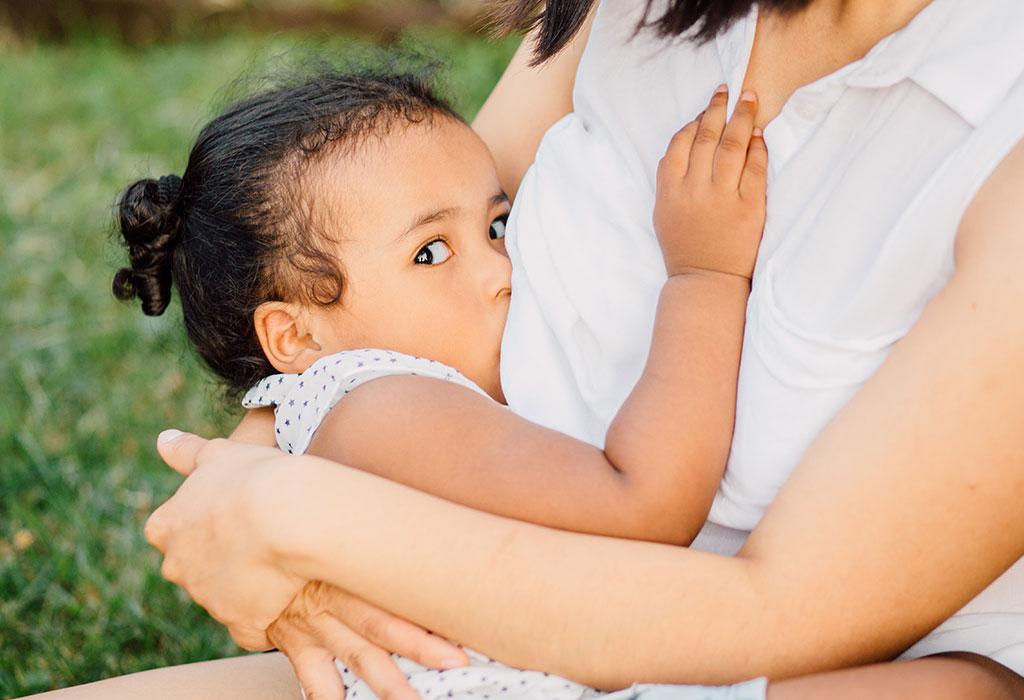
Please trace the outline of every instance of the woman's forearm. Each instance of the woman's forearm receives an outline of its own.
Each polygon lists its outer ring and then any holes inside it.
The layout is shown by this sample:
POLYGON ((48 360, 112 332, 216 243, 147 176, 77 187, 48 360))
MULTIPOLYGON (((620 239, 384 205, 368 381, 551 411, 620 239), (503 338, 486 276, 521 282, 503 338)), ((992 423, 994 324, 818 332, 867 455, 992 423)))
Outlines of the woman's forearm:
POLYGON ((648 680, 720 682, 761 674, 779 678, 893 656, 943 621, 1024 555, 1024 478, 1024 421, 1018 406, 1024 391, 1024 320, 1018 310, 1024 283, 1016 262, 1024 256, 1024 201, 1014 196, 1024 184, 1024 144, 983 188, 960 226, 955 275, 875 374, 809 449, 735 560, 681 548, 567 533, 480 513, 314 457, 289 458, 271 449, 186 436, 161 442, 161 454, 189 479, 147 522, 147 538, 165 554, 164 575, 182 585, 254 649, 266 644, 265 630, 309 579, 324 580, 512 663, 551 670, 603 687, 648 680))
POLYGON ((636 680, 728 680, 737 676, 728 672, 728 662, 713 670, 711 661, 748 655, 740 632, 758 625, 760 602, 750 582, 751 562, 661 545, 557 531, 477 512, 355 470, 342 469, 330 462, 309 458, 295 463, 286 483, 269 484, 264 492, 272 510, 290 514, 273 535, 277 552, 293 574, 340 584, 357 595, 510 664, 558 673, 599 687, 620 687, 636 680), (718 625, 730 626, 729 615, 740 622, 717 642, 711 632, 718 625), (341 503, 334 494, 351 494, 341 503), (694 665, 678 663, 688 657, 694 665))
POLYGON ((1019 419, 1019 398, 1024 392, 1024 326, 1014 303, 1024 288, 1007 252, 1024 247, 1010 225, 987 228, 1003 233, 1000 246, 964 234, 956 277, 934 301, 881 368, 809 450, 736 560, 673 547, 559 532, 478 513, 376 478, 312 458, 280 479, 293 482, 287 492, 279 482, 263 490, 272 513, 277 556, 296 576, 325 579, 428 627, 515 664, 548 670, 603 687, 641 681, 727 682, 760 674, 780 678, 894 656, 958 609, 1024 554, 1024 523, 1018 511, 1023 498, 1024 430, 1019 419))

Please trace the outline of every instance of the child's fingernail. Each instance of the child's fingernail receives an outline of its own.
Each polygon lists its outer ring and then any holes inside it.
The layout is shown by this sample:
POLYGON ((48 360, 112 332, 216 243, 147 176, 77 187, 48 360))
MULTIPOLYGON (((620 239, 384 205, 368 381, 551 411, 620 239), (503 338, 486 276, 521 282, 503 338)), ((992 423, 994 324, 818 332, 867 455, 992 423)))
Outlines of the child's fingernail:
POLYGON ((756 101, 756 95, 753 91, 749 90, 745 90, 741 93, 740 100, 747 102, 752 102, 756 101))
POLYGON ((175 429, 169 429, 161 432, 158 436, 157 443, 162 444, 169 442, 184 434, 182 431, 175 429))
POLYGON ((754 127, 752 133, 753 137, 761 137, 763 134, 763 129, 759 127, 754 127))
POLYGON ((715 94, 719 94, 724 93, 728 91, 728 87, 727 85, 723 83, 718 86, 715 90, 715 94))

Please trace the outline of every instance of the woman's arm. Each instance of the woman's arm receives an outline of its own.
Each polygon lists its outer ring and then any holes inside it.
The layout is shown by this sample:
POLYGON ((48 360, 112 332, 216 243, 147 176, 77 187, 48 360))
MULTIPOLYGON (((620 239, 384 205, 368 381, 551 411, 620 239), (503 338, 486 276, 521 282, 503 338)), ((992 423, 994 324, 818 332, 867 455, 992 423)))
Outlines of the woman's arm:
MULTIPOLYGON (((224 539, 258 544, 262 564, 246 567, 244 580, 285 571, 300 579, 324 579, 412 620, 515 665, 554 671, 597 686, 618 687, 636 679, 717 683, 763 674, 779 678, 891 657, 948 617, 1024 554, 1024 477, 1024 416, 1018 407, 1024 391, 1024 317, 1018 312, 1024 285, 1017 263, 1024 255, 1024 144, 1007 158, 976 198, 960 227, 955 275, 876 374, 815 442, 738 556, 729 558, 673 547, 561 532, 480 513, 316 458, 286 459, 266 450, 264 468, 249 472, 247 497, 236 497, 243 510, 270 513, 256 531, 241 533, 222 523, 224 539)), ((172 563, 176 579, 234 626, 251 618, 233 594, 236 578, 201 576, 212 558, 194 556, 188 545, 209 538, 210 520, 201 498, 175 497, 152 517, 147 533, 172 563)), ((253 448, 216 441, 199 450, 198 471, 207 483, 244 474, 253 448)), ((163 448, 170 462, 192 465, 200 442, 193 438, 163 448)))
POLYGON ((586 20, 574 38, 556 55, 539 66, 530 66, 534 47, 534 32, 525 37, 506 70, 473 121, 472 126, 489 148, 496 161, 501 185, 510 199, 514 199, 523 175, 532 163, 542 137, 553 124, 573 110, 572 91, 576 73, 589 33, 596 8, 586 20))
POLYGON ((701 122, 693 122, 675 136, 661 164, 654 218, 669 275, 661 293, 648 360, 641 377, 611 425, 604 450, 527 421, 485 397, 449 383, 417 376, 384 377, 354 390, 332 409, 315 435, 309 451, 468 506, 545 525, 585 532, 688 545, 703 525, 725 465, 733 428, 736 387, 749 282, 764 221, 767 154, 763 140, 752 132, 756 106, 753 96, 742 102, 727 127, 725 91, 715 94, 701 122))

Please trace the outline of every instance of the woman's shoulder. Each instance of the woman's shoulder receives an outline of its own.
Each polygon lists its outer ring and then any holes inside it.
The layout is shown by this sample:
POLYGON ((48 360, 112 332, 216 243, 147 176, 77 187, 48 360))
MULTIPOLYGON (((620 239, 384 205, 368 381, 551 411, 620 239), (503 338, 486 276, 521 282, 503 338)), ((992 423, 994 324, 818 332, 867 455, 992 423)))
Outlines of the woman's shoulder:
MULTIPOLYGON (((965 269, 981 268, 989 270, 1008 265, 1015 271, 1019 271, 1020 262, 1024 257, 1024 200, 1020 196, 1024 189, 1024 135, 985 180, 969 205, 959 226, 956 244, 956 256, 958 268, 965 269)), ((1013 274, 1013 278, 1020 278, 1020 274, 1013 274)))

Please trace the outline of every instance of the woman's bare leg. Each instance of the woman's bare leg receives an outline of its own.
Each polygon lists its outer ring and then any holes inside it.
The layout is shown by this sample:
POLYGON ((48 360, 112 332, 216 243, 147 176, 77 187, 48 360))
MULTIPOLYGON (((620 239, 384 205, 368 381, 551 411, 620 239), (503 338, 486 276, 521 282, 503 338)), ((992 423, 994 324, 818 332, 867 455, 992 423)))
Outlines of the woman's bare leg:
POLYGON ((151 670, 79 686, 32 696, 33 700, 209 700, 301 700, 301 693, 290 664, 280 652, 238 657, 151 670))
MULTIPOLYGON (((990 659, 973 654, 955 653, 902 662, 877 664, 859 668, 836 671, 771 683, 768 689, 768 700, 1024 700, 1024 678, 990 659)), ((253 655, 153 670, 34 696, 35 700, 180 700, 299 700, 301 695, 289 662, 279 653, 253 655)))
POLYGON ((968 653, 950 653, 910 661, 878 664, 857 668, 823 673, 769 684, 767 700, 1024 700, 1024 678, 988 658, 968 653))

